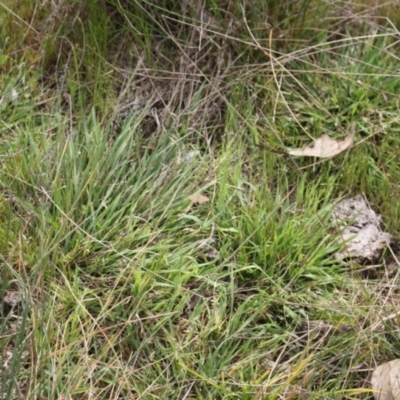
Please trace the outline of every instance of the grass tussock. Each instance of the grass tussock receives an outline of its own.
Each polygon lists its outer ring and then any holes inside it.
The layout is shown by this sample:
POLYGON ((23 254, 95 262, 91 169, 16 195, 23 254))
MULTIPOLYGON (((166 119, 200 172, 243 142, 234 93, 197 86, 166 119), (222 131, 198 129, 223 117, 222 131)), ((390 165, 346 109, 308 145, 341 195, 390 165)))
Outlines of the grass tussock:
POLYGON ((396 236, 400 220, 398 192, 400 186, 398 92, 399 19, 395 0, 382 6, 372 1, 251 1, 247 2, 209 1, 202 2, 76 1, 13 2, 1 0, 0 107, 0 284, 1 396, 5 399, 372 399, 369 377, 377 364, 399 357, 397 332, 398 264, 396 254, 383 256, 379 265, 342 264, 336 258, 339 232, 330 215, 337 200, 362 193, 383 217, 383 228, 396 236), (353 125, 356 133, 353 148, 332 159, 319 160, 289 156, 286 149, 305 146, 323 134, 341 140, 353 125), (193 193, 205 196, 200 203, 188 199, 193 193))

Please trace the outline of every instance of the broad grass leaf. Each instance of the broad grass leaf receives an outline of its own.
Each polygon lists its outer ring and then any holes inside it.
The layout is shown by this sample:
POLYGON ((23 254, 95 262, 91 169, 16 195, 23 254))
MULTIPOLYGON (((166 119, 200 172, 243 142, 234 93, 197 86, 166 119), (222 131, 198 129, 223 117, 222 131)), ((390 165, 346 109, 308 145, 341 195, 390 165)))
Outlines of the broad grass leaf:
POLYGON ((201 204, 205 203, 209 201, 209 198, 200 194, 196 193, 189 196, 188 197, 189 200, 193 202, 191 203, 197 204, 201 204))
POLYGON ((331 138, 325 134, 316 140, 312 144, 301 149, 295 149, 288 152, 290 155, 297 156, 310 156, 324 158, 334 157, 344 151, 352 145, 354 136, 354 131, 343 140, 341 142, 331 138))
POLYGON ((377 367, 374 371, 372 375, 371 382, 372 388, 374 391, 374 396, 375 400, 396 400, 400 399, 400 359, 397 359, 381 365, 377 367))

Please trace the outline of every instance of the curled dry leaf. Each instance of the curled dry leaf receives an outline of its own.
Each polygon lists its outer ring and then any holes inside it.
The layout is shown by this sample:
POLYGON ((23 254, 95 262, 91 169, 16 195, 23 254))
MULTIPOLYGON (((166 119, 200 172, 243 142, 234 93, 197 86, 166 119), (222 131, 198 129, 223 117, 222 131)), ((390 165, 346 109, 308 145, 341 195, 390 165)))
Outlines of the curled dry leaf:
POLYGON ((209 201, 209 198, 200 194, 196 193, 198 194, 193 194, 189 196, 188 197, 188 198, 192 203, 197 204, 201 204, 205 203, 209 201))
POLYGON ((287 153, 294 156, 310 156, 324 158, 334 157, 344 151, 352 145, 354 137, 354 131, 352 131, 344 140, 340 141, 335 140, 331 138, 325 134, 316 140, 310 145, 304 148, 291 150, 287 153))
POLYGON ((374 371, 372 375, 371 381, 371 385, 374 392, 374 400, 391 400, 400 399, 400 359, 397 359, 381 365, 377 367, 374 371))

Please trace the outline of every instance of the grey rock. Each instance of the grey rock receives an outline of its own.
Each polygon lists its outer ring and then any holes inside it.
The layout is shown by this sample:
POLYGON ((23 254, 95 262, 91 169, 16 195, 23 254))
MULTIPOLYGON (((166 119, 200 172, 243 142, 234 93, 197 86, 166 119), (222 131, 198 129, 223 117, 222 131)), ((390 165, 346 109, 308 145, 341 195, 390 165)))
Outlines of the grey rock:
POLYGON ((374 212, 368 205, 362 196, 358 194, 355 198, 343 200, 337 204, 332 215, 333 220, 338 224, 341 230, 340 238, 345 244, 345 250, 336 254, 337 258, 342 260, 347 258, 351 258, 355 261, 361 263, 372 263, 380 258, 384 249, 388 247, 393 240, 393 236, 389 233, 383 232, 380 228, 382 217, 374 212))

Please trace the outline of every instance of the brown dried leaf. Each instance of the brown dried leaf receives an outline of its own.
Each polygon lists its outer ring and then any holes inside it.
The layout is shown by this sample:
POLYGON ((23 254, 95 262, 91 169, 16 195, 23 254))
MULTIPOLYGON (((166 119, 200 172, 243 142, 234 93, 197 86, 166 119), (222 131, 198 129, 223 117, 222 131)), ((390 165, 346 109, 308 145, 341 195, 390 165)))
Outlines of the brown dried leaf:
POLYGON ((295 149, 288 152, 288 154, 295 156, 310 156, 324 158, 334 157, 344 151, 352 145, 354 137, 354 131, 343 140, 339 141, 335 140, 324 134, 313 143, 305 148, 299 149, 295 149))
POLYGON ((371 382, 372 388, 374 391, 374 396, 375 400, 391 400, 400 399, 400 382, 399 378, 400 372, 400 359, 397 359, 381 365, 377 367, 374 371, 372 375, 371 382))
POLYGON ((197 204, 201 204, 205 203, 209 201, 209 198, 200 194, 196 193, 189 196, 188 197, 189 200, 193 202, 191 203, 197 204))

